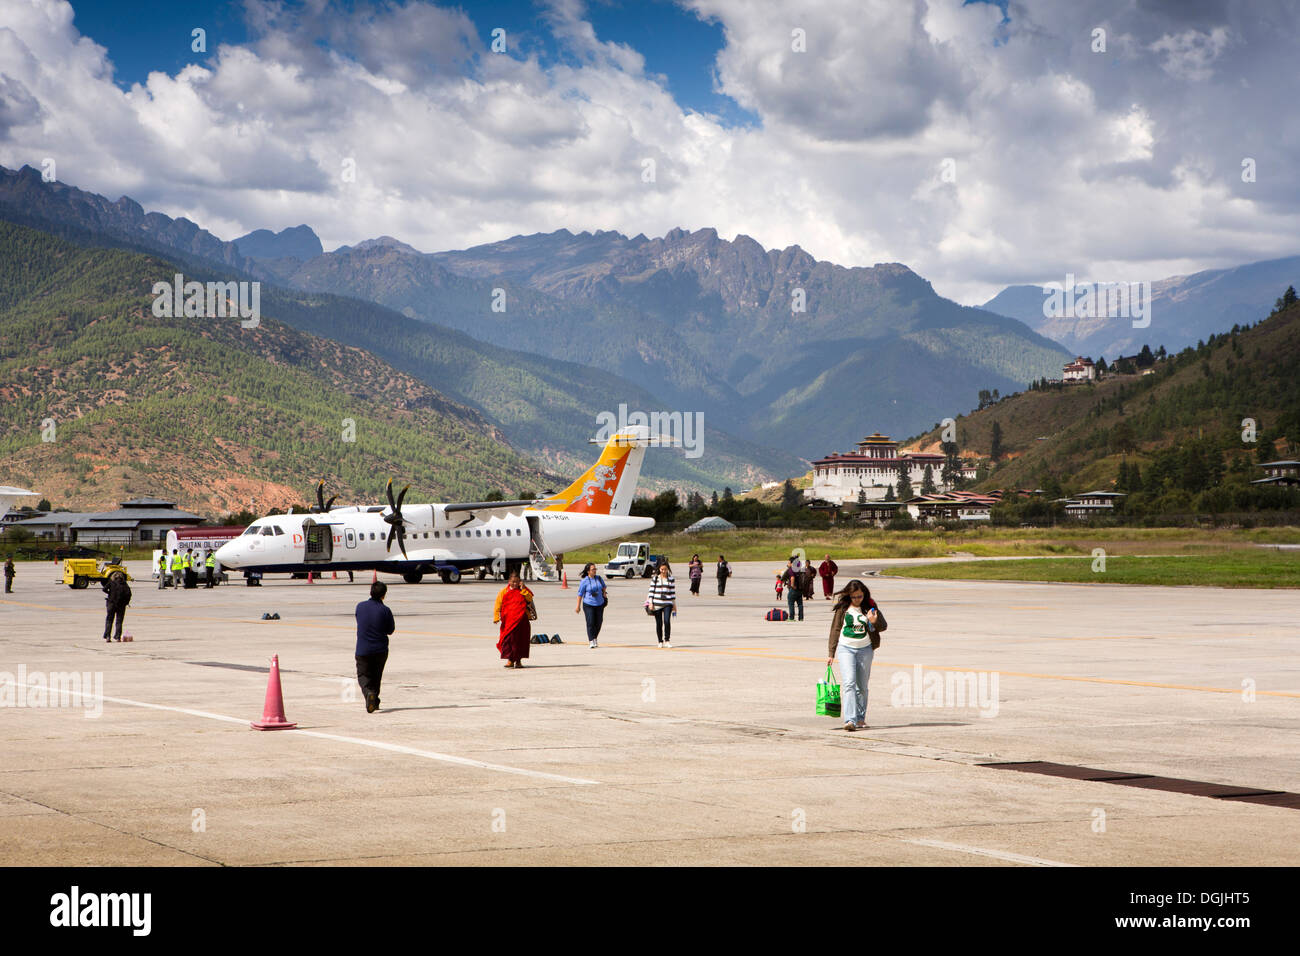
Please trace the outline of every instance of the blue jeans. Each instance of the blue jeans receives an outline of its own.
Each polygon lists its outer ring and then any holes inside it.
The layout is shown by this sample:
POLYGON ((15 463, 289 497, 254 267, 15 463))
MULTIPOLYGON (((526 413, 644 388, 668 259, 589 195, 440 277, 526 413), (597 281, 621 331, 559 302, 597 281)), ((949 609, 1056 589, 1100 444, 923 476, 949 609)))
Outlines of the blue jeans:
POLYGON ((589 642, 597 640, 603 623, 603 618, 604 606, 595 606, 584 603, 583 608, 586 624, 587 634, 589 642))
POLYGON ((868 686, 874 650, 870 645, 859 648, 849 647, 841 643, 837 648, 836 656, 841 672, 841 715, 843 720, 858 723, 865 723, 868 686))
POLYGON ((798 620, 803 620, 803 595, 796 585, 787 589, 787 599, 789 616, 791 620, 795 620, 795 607, 797 602, 798 608, 798 620))
POLYGON ((672 606, 665 606, 654 610, 657 637, 660 644, 671 641, 671 624, 672 606))

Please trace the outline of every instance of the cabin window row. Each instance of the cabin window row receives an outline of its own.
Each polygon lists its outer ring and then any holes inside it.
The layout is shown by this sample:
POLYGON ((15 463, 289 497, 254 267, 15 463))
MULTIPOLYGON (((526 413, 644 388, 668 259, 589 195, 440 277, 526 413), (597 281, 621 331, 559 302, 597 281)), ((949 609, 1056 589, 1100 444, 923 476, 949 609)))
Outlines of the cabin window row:
MULTIPOLYGON (((490 528, 485 532, 481 529, 459 531, 447 531, 447 538, 456 537, 492 537, 494 533, 490 528)), ((522 536, 522 530, 505 529, 504 536, 522 536)), ((430 538, 430 532, 411 534, 412 539, 430 538)), ((441 538, 443 534, 439 531, 433 531, 432 538, 441 538)), ((502 537, 504 532, 498 528, 495 532, 495 537, 502 537)), ((369 535, 369 540, 376 540, 376 533, 372 532, 369 535)), ((360 535, 364 538, 365 532, 360 535)))

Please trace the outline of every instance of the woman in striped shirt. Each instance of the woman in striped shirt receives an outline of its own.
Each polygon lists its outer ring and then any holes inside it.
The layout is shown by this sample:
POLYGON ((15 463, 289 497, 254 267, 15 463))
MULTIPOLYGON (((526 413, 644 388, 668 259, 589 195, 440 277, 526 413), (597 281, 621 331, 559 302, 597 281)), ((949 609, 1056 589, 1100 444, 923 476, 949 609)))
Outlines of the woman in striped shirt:
POLYGON ((647 606, 652 612, 655 618, 656 632, 660 647, 671 649, 671 617, 676 615, 675 599, 675 583, 669 567, 666 561, 661 561, 651 584, 647 600, 647 606))

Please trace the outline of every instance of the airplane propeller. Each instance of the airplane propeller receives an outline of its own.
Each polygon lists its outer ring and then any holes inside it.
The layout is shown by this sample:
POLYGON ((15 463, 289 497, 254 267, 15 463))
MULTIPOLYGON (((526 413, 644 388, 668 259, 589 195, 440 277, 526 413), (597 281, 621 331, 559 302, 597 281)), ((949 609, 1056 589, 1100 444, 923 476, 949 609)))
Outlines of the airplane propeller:
POLYGON ((324 484, 323 480, 318 483, 317 492, 318 505, 312 508, 313 513, 329 513, 335 500, 337 499, 337 495, 331 496, 328 502, 325 502, 323 494, 324 484))
POLYGON ((390 530, 387 536, 386 550, 390 550, 395 535, 398 541, 399 547, 405 559, 407 556, 404 545, 405 533, 405 523, 401 511, 401 507, 410 485, 405 486, 400 493, 395 502, 392 487, 392 479, 389 479, 387 487, 387 496, 391 512, 383 516, 383 520, 390 525, 390 530))

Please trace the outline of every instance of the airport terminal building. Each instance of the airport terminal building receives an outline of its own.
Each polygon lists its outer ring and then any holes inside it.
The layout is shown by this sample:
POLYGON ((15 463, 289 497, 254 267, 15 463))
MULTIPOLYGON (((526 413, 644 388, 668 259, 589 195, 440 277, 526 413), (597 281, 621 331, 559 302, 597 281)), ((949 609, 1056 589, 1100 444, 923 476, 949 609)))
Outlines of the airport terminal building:
POLYGON ((154 498, 139 498, 120 503, 117 510, 105 512, 51 512, 38 517, 16 522, 14 526, 25 528, 41 540, 94 547, 109 546, 136 546, 165 539, 167 531, 177 527, 196 526, 203 521, 201 516, 177 509, 175 502, 154 498))

